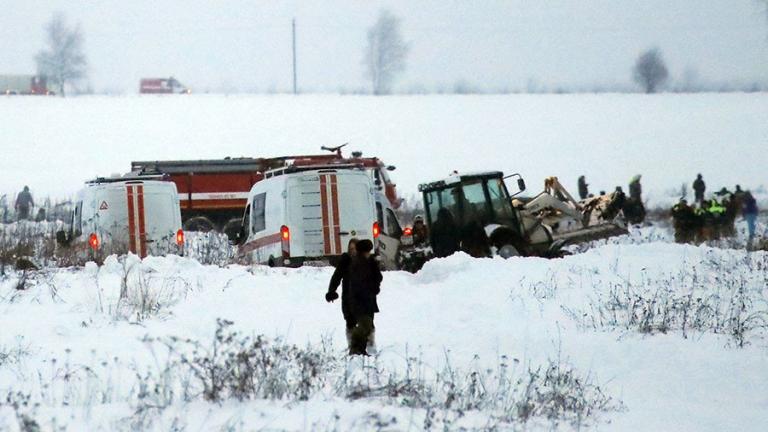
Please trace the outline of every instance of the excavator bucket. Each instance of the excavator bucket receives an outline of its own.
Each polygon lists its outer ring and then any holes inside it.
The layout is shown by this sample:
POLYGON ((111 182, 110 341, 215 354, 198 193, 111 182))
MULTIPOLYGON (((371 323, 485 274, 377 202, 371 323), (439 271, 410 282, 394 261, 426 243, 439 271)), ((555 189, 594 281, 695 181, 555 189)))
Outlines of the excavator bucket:
POLYGON ((622 235, 628 233, 621 211, 622 197, 615 194, 604 195, 587 199, 582 201, 576 201, 566 189, 561 185, 556 177, 550 177, 545 180, 545 190, 524 204, 521 212, 524 218, 533 219, 540 223, 549 227, 554 242, 564 245, 582 243, 622 235))
POLYGON ((599 225, 591 226, 561 233, 553 232, 553 240, 563 240, 565 245, 583 243, 623 235, 628 233, 627 229, 617 224, 609 223, 599 225))

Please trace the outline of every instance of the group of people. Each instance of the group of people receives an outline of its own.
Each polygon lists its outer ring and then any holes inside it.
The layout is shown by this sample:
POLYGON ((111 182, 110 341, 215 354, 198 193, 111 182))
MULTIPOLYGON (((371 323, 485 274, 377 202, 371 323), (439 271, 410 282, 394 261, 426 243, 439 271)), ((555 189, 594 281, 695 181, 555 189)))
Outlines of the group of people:
POLYGON ((736 185, 733 193, 724 187, 712 195, 709 199, 705 199, 706 185, 700 173, 692 184, 694 192, 695 203, 690 203, 683 197, 671 210, 675 232, 675 241, 679 243, 698 243, 735 235, 735 221, 738 216, 742 215, 747 222, 749 241, 750 245, 755 236, 758 208, 756 200, 750 191, 743 191, 740 185, 736 185))
MULTIPOLYGON (((621 210, 628 222, 634 224, 640 224, 645 220, 646 212, 642 199, 642 189, 641 180, 642 176, 638 174, 631 179, 628 185, 629 194, 628 198, 621 186, 616 186, 611 203, 608 210, 617 213, 621 210)), ((578 187, 579 199, 584 200, 595 196, 589 192, 589 186, 584 175, 578 177, 578 187)), ((600 195, 606 195, 606 191, 600 191, 600 195)))

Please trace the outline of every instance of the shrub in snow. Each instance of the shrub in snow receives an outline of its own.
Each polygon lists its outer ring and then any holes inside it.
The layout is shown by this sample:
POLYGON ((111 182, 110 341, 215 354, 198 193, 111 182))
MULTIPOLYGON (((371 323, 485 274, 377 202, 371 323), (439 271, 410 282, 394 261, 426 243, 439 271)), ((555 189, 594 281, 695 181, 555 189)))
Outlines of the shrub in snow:
POLYGON ((191 378, 189 385, 185 385, 185 400, 193 399, 199 394, 206 400, 215 402, 232 398, 239 400, 253 399, 306 400, 327 382, 331 367, 337 362, 325 343, 318 349, 309 347, 303 348, 270 341, 262 336, 244 336, 232 329, 232 321, 218 319, 214 336, 210 343, 172 337, 159 340, 147 339, 146 342, 160 342, 168 349, 172 363, 191 378))
POLYGON ((230 264, 234 262, 236 248, 231 244, 225 234, 209 231, 211 232, 190 232, 186 234, 185 247, 185 255, 203 264, 223 266, 230 264))
POLYGON ((346 397, 351 399, 382 398, 396 405, 425 409, 427 413, 426 422, 433 426, 432 420, 440 418, 445 426, 451 422, 451 413, 454 420, 472 412, 481 412, 496 424, 524 423, 534 419, 546 419, 553 422, 563 422, 576 426, 587 423, 600 413, 623 409, 623 404, 604 393, 591 375, 583 375, 559 359, 550 359, 546 365, 535 367, 528 365, 524 368, 519 366, 519 361, 514 359, 511 367, 507 356, 502 356, 496 369, 481 368, 473 365, 464 370, 455 368, 447 361, 443 369, 432 375, 423 374, 425 366, 415 357, 409 357, 405 373, 372 369, 363 379, 350 383, 347 377, 346 397))
POLYGON ((620 328, 650 334, 676 331, 687 338, 691 332, 709 332, 729 336, 736 346, 742 347, 754 338, 764 338, 768 325, 768 254, 748 254, 736 262, 713 259, 697 267, 686 268, 675 274, 665 274, 636 281, 624 280, 610 284, 608 291, 597 291, 586 308, 563 307, 566 313, 582 326, 589 329, 620 328))

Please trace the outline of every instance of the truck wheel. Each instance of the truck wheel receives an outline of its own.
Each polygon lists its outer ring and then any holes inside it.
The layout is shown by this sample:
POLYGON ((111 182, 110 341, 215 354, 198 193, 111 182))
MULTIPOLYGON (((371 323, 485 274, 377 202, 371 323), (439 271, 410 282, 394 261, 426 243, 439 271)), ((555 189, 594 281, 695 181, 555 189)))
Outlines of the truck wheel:
POLYGON ((514 245, 510 244, 506 244, 498 248, 498 255, 505 259, 516 256, 521 256, 519 251, 514 245))
POLYGON ((227 236, 230 241, 234 241, 237 237, 241 229, 242 223, 241 219, 235 218, 236 219, 231 219, 223 226, 222 231, 227 236))
POLYGON ((202 216, 199 216, 188 219, 183 225, 185 231, 190 231, 207 232, 216 230, 216 228, 212 221, 206 217, 202 216))

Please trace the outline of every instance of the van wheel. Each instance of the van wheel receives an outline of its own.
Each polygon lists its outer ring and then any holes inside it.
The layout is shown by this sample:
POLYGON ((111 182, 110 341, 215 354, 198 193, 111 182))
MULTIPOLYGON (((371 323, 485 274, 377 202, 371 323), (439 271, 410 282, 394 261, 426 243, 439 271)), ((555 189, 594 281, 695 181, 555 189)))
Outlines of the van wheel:
POLYGON ((185 223, 184 221, 183 227, 185 231, 192 231, 205 232, 214 231, 216 228, 212 221, 206 217, 202 216, 199 216, 188 219, 185 223))
POLYGON ((270 258, 268 260, 268 266, 273 268, 277 265, 276 264, 274 257, 270 256, 270 258))

